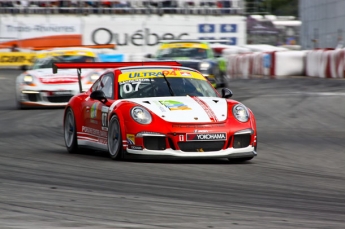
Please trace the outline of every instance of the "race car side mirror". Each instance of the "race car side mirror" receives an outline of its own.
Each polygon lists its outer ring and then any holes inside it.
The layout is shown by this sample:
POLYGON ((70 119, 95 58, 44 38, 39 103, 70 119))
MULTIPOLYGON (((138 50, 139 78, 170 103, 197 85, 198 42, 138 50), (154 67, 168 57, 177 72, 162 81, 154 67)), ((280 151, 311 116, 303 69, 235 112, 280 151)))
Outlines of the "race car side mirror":
POLYGON ((153 58, 153 55, 151 54, 146 54, 145 57, 148 58, 153 58))
POLYGON ((93 99, 98 100, 103 103, 106 103, 108 101, 106 97, 104 92, 101 90, 95 90, 97 91, 93 91, 90 95, 90 98, 93 99))
POLYGON ((222 98, 229 98, 233 96, 233 94, 231 90, 227 88, 223 88, 222 91, 222 98))

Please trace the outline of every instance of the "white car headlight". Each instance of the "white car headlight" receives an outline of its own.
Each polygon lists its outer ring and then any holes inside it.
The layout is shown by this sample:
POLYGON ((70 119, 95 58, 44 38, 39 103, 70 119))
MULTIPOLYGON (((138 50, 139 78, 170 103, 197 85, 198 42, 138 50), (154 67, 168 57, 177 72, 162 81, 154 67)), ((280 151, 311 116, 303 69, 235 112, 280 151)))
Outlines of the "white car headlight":
POLYGON ((90 77, 90 81, 93 82, 94 82, 98 79, 100 75, 97 73, 93 73, 90 77))
POLYGON ((133 107, 131 111, 131 115, 134 120, 141 124, 150 124, 152 121, 152 117, 148 111, 145 108, 137 106, 135 107, 133 107))
POLYGON ((211 64, 207 62, 203 62, 201 63, 200 64, 200 70, 208 70, 211 65, 211 64))
POLYGON ((29 84, 33 83, 34 79, 31 75, 25 75, 23 78, 24 83, 29 84))
POLYGON ((249 117, 249 113, 246 107, 242 104, 238 104, 233 107, 233 114, 236 118, 237 120, 241 122, 245 122, 248 121, 249 117))

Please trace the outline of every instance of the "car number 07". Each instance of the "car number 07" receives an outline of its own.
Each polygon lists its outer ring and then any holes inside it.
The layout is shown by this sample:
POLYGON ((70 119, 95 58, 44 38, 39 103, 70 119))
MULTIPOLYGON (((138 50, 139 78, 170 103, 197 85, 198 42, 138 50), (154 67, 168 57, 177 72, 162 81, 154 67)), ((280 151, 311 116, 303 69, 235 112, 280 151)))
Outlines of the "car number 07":
POLYGON ((128 83, 124 84, 123 89, 125 93, 131 93, 133 90, 133 84, 135 85, 134 90, 134 91, 138 91, 139 87, 139 86, 141 82, 139 81, 140 82, 136 82, 128 83))

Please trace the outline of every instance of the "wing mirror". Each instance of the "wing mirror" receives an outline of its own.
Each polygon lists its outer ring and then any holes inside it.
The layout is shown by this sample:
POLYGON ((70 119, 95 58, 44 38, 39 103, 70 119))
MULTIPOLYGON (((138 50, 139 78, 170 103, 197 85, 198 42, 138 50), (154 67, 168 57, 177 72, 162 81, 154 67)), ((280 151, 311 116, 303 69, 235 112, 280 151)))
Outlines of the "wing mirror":
POLYGON ((233 96, 233 94, 231 90, 227 88, 223 88, 221 92, 222 92, 222 98, 229 98, 233 96))
POLYGON ((106 97, 104 92, 101 90, 95 90, 97 91, 93 91, 90 95, 90 98, 93 99, 98 100, 103 103, 106 103, 108 101, 106 97))
POLYGON ((145 58, 153 58, 155 57, 151 54, 147 54, 146 53, 145 58))

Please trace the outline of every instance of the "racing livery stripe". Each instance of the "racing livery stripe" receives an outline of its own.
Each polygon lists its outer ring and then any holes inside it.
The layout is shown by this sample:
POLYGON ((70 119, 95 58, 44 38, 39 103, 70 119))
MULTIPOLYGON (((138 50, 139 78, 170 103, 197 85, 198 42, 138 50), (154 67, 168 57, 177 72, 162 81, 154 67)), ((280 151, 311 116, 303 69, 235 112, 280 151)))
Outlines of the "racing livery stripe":
POLYGON ((218 122, 218 120, 216 116, 210 107, 203 101, 196 96, 191 96, 191 98, 193 98, 205 111, 209 117, 212 122, 218 122))

